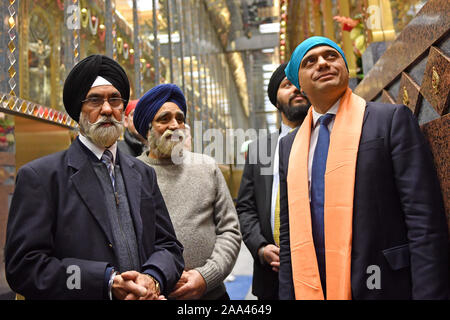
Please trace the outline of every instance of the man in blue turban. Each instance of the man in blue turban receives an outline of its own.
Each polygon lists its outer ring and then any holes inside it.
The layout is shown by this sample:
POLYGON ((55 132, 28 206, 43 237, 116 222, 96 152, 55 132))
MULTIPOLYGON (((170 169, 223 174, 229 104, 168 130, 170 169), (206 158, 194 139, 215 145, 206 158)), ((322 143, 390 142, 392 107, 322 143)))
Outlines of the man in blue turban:
POLYGON ((348 72, 348 64, 344 53, 340 47, 335 43, 329 39, 324 37, 318 36, 314 36, 307 39, 297 46, 293 53, 289 62, 285 70, 286 75, 289 80, 300 90, 299 77, 298 75, 301 62, 307 52, 315 47, 320 46, 328 46, 335 49, 341 56, 345 63, 348 72))
POLYGON ((442 195, 430 151, 413 114, 407 106, 368 102, 354 94, 348 86, 349 72, 345 55, 336 43, 324 37, 311 37, 302 42, 294 51, 286 70, 287 78, 306 94, 312 105, 300 128, 281 139, 279 147, 280 203, 280 248, 279 299, 325 299, 336 300, 361 299, 448 299, 448 233, 442 195))
POLYGON ((134 123, 138 132, 147 139, 150 150, 143 153, 137 158, 155 169, 159 186, 174 225, 176 235, 184 247, 185 270, 169 297, 177 299, 229 299, 223 281, 232 270, 239 252, 241 239, 237 214, 225 180, 216 162, 209 156, 191 152, 184 147, 186 106, 184 95, 175 84, 161 84, 148 91, 138 102, 134 115, 134 123))
POLYGON ((146 92, 143 97, 139 100, 136 106, 133 121, 136 129, 141 136, 149 141, 150 155, 156 158, 162 157, 167 158, 171 157, 172 152, 175 146, 180 144, 180 140, 184 140, 185 119, 186 115, 186 101, 184 95, 179 87, 174 84, 160 84, 146 92))

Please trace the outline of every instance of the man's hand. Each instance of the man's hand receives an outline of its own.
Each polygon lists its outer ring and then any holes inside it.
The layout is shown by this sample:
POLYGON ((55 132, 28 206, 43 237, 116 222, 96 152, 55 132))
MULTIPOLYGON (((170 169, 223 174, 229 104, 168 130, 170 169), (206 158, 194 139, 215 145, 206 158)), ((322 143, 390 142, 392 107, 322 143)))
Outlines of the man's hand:
POLYGON ((156 290, 154 281, 147 275, 140 273, 136 271, 127 271, 115 277, 112 288, 114 296, 118 299, 125 300, 160 300, 165 299, 164 296, 159 296, 156 290))
POLYGON ((273 272, 278 272, 279 270, 280 263, 279 256, 280 248, 272 244, 267 244, 263 249, 263 255, 264 259, 272 268, 273 272))
POLYGON ((180 279, 177 283, 173 291, 168 297, 173 298, 180 300, 195 299, 199 299, 203 295, 206 290, 206 283, 202 275, 198 271, 194 270, 187 271, 183 271, 180 279))
POLYGON ((139 298, 147 295, 147 291, 146 287, 140 285, 134 282, 123 278, 121 274, 117 274, 114 278, 111 290, 114 297, 119 300, 125 300, 128 296, 128 300, 132 297, 128 295, 132 295, 135 300, 139 298))

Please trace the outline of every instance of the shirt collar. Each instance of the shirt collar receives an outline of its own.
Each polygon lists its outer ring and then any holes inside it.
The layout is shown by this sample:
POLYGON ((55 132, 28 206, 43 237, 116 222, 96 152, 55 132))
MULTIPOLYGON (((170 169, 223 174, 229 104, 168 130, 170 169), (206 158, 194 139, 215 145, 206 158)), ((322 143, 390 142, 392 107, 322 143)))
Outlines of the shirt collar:
POLYGON ((292 128, 281 121, 281 129, 280 136, 284 136, 288 134, 293 128, 292 128))
POLYGON ((102 148, 93 143, 90 139, 84 136, 80 133, 79 136, 80 141, 100 160, 103 154, 106 149, 110 150, 113 156, 113 161, 115 164, 116 160, 117 146, 117 141, 111 146, 108 148, 102 148))
MULTIPOLYGON (((326 113, 328 113, 336 115, 339 108, 340 100, 342 99, 338 99, 335 103, 326 113)), ((314 108, 312 108, 313 120, 313 127, 314 129, 316 125, 318 120, 323 114, 316 112, 314 108)))

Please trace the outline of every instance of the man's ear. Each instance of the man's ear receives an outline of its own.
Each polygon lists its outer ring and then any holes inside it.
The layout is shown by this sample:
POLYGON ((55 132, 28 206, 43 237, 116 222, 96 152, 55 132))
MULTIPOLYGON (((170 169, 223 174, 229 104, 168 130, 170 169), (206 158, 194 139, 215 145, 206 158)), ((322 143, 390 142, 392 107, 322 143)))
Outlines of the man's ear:
POLYGON ((128 128, 128 118, 129 120, 128 115, 127 117, 124 113, 123 117, 123 121, 122 121, 125 128, 128 128))

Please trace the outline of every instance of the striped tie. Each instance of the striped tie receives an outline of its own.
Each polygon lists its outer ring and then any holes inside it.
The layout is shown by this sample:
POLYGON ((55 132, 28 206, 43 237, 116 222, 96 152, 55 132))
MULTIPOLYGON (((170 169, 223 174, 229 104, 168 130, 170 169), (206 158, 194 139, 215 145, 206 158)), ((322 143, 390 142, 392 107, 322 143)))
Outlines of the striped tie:
POLYGON ((113 165, 113 156, 110 150, 105 150, 101 158, 102 161, 106 166, 108 170, 108 172, 110 176, 113 188, 115 191, 115 181, 113 165))

